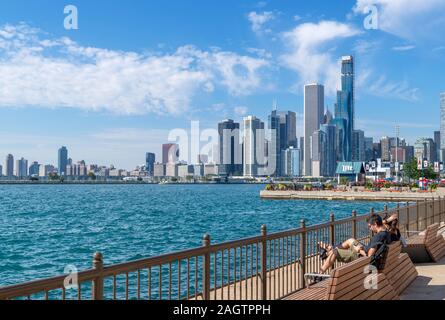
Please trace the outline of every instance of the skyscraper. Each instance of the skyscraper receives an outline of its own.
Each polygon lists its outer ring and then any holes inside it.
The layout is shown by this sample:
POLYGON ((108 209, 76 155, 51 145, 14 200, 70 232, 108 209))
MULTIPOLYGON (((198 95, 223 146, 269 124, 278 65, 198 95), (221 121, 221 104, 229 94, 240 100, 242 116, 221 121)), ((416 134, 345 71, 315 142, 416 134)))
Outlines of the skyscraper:
POLYGON ((260 159, 258 158, 264 155, 264 146, 264 123, 259 119, 253 116, 249 116, 244 118, 244 149, 243 151, 244 155, 243 157, 244 161, 243 166, 244 176, 249 177, 254 177, 258 175, 258 167, 263 164, 264 159, 260 159))
POLYGON ((354 130, 353 133, 353 144, 352 144, 354 147, 352 151, 352 160, 354 161, 361 162, 365 161, 365 136, 364 131, 360 130, 354 130))
POLYGON ((326 136, 326 160, 325 158, 326 166, 326 170, 325 175, 330 177, 334 177, 337 165, 337 152, 336 148, 337 136, 337 129, 335 125, 329 124, 323 124, 320 129, 320 130, 324 132, 326 136))
POLYGON ((154 153, 147 152, 146 155, 146 169, 148 173, 149 176, 153 176, 154 174, 154 170, 155 158, 156 158, 154 153))
POLYGON ((312 154, 311 158, 312 166, 312 176, 317 177, 322 177, 327 175, 327 160, 326 162, 327 156, 327 137, 325 132, 320 129, 314 132, 312 136, 312 154))
POLYGON ((445 161, 445 92, 444 92, 440 94, 440 142, 440 149, 441 149, 440 153, 440 157, 441 161, 445 161))
POLYGON ((380 152, 382 161, 391 161, 390 148, 391 150, 390 138, 385 136, 380 140, 381 154, 380 152))
POLYGON ((34 176, 38 176, 39 172, 39 166, 40 166, 38 162, 33 162, 29 167, 29 175, 31 176, 36 175, 34 176))
POLYGON ((15 169, 15 176, 20 179, 26 178, 28 175, 28 160, 22 158, 18 160, 16 160, 15 169))
POLYGON ((312 141, 311 141, 313 133, 319 129, 324 117, 324 86, 319 84, 311 84, 305 85, 304 90, 304 136, 305 134, 304 143, 304 161, 303 165, 304 171, 304 175, 308 176, 312 176, 311 151, 312 141))
POLYGON ((171 163, 175 163, 179 161, 179 145, 177 144, 163 144, 162 147, 162 163, 164 164, 171 163))
POLYGON ((337 91, 337 100, 335 114, 335 118, 342 118, 346 120, 346 125, 343 145, 345 157, 344 161, 352 161, 352 148, 354 147, 352 143, 353 137, 355 110, 354 75, 354 60, 352 56, 344 56, 342 59, 341 82, 341 91, 337 91))
POLYGON ((441 136, 440 138, 441 132, 439 131, 435 131, 434 134, 434 141, 436 149, 436 161, 442 161, 441 156, 441 136))
POLYGON ((282 150, 283 167, 282 174, 283 176, 294 177, 300 176, 301 168, 300 170, 301 159, 300 154, 300 150, 291 146, 287 149, 283 151, 282 150))
POLYGON ((235 122, 231 119, 228 119, 223 121, 218 124, 219 148, 219 170, 220 174, 229 176, 236 175, 241 175, 242 171, 242 147, 240 141, 239 131, 240 127, 239 123, 235 122))
POLYGON ((66 168, 68 164, 68 151, 66 147, 64 146, 62 146, 58 151, 58 172, 60 176, 66 175, 66 168))
POLYGON ((5 176, 9 178, 12 178, 14 175, 14 159, 13 155, 9 154, 6 156, 5 167, 5 176))
POLYGON ((281 170, 282 164, 281 157, 281 153, 283 141, 285 145, 285 137, 280 135, 282 134, 280 126, 280 116, 278 115, 276 110, 274 110, 269 117, 269 126, 271 137, 272 147, 270 150, 268 149, 268 159, 274 159, 276 165, 275 176, 282 176, 281 170))

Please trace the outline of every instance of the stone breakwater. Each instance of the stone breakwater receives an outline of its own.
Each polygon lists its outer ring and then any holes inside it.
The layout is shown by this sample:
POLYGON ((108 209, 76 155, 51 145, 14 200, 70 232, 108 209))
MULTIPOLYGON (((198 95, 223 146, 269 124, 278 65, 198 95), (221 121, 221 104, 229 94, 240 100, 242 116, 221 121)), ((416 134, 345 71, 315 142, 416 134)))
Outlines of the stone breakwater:
POLYGON ((360 191, 272 191, 262 190, 259 195, 262 199, 285 200, 314 200, 345 201, 373 201, 396 202, 423 201, 429 199, 441 197, 445 197, 445 191, 441 188, 434 192, 398 192, 380 191, 376 192, 360 191))

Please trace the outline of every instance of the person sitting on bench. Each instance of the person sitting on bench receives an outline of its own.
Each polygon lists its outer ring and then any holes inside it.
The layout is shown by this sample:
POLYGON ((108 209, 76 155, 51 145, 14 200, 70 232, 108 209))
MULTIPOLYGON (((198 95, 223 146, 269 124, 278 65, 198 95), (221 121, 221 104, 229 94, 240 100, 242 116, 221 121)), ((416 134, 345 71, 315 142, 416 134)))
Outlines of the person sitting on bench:
POLYGON ((383 223, 391 235, 391 240, 395 242, 401 240, 401 235, 400 231, 398 227, 398 217, 397 213, 395 213, 390 216, 385 217, 385 219, 383 219, 383 223))
MULTIPOLYGON (((374 255, 379 248, 384 244, 391 244, 391 237, 390 233, 383 224, 382 218, 376 214, 372 214, 367 220, 368 226, 374 235, 371 239, 369 245, 364 245, 355 239, 349 239, 337 247, 328 246, 324 248, 326 251, 326 258, 321 268, 321 273, 325 273, 333 266, 336 261, 347 263, 351 262, 362 256, 366 256, 370 257, 374 255)), ((320 244, 321 247, 324 244, 320 244)))

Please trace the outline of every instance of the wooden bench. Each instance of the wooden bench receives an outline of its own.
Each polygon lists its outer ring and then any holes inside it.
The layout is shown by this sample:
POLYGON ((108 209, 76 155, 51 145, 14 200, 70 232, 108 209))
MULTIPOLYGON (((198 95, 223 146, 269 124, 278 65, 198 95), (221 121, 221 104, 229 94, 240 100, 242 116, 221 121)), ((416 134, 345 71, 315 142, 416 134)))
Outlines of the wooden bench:
POLYGON ((407 253, 401 253, 402 246, 400 241, 398 241, 390 244, 387 251, 384 264, 379 272, 384 273, 386 277, 394 289, 396 294, 399 295, 415 280, 418 275, 418 273, 414 265, 409 257, 407 253))
POLYGON ((399 298, 391 284, 387 279, 385 274, 376 272, 371 275, 369 266, 371 261, 370 257, 363 257, 352 262, 341 266, 333 270, 330 274, 330 278, 309 287, 287 296, 282 300, 391 300, 399 298), (376 288, 371 287, 369 288, 364 284, 371 283, 376 285, 376 288))
POLYGON ((410 237, 407 240, 407 247, 403 247, 402 251, 408 254, 411 259, 414 263, 437 262, 445 255, 445 241, 444 237, 440 234, 438 234, 439 228, 439 224, 435 223, 427 228, 424 232, 410 237))

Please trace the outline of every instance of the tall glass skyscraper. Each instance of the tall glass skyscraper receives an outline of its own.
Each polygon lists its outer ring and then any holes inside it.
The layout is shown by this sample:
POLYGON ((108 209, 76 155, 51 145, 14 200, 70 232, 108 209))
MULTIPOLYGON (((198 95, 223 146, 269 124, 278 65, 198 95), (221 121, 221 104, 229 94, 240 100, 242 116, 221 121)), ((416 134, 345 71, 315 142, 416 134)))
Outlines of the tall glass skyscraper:
POLYGON ((222 175, 232 176, 235 175, 241 175, 242 171, 242 146, 240 142, 240 123, 234 122, 231 118, 223 121, 218 124, 219 146, 219 173, 222 175))
POLYGON ((65 175, 66 175, 66 168, 68 164, 68 151, 66 147, 64 146, 62 146, 58 151, 58 172, 60 176, 65 175))
POLYGON ((344 150, 345 159, 342 161, 351 161, 352 159, 353 138, 354 122, 355 93, 354 92, 354 61, 352 56, 346 56, 342 58, 341 83, 341 91, 337 91, 337 101, 335 111, 335 118, 342 118, 346 120, 346 125, 344 139, 342 143, 344 150))
POLYGON ((153 176, 154 174, 154 166, 156 157, 154 153, 147 152, 146 155, 146 169, 148 173, 149 176, 153 176))
POLYGON ((445 92, 444 92, 440 94, 440 107, 441 111, 440 122, 440 153, 439 157, 441 161, 445 161, 445 92))
POLYGON ((244 118, 244 140, 243 157, 244 161, 243 166, 243 172, 244 176, 249 177, 254 177, 258 175, 258 167, 264 163, 263 159, 258 159, 258 157, 264 156, 264 123, 259 119, 253 116, 249 116, 244 118))

